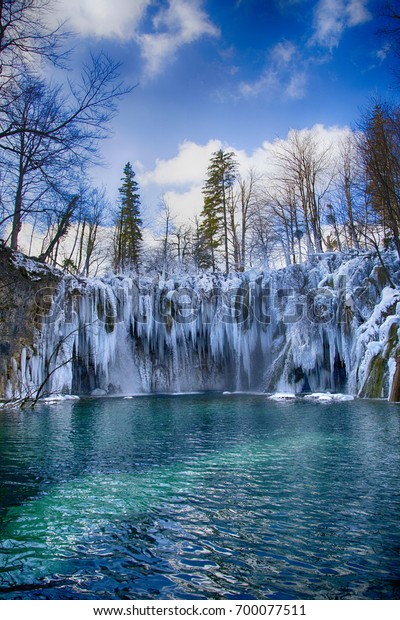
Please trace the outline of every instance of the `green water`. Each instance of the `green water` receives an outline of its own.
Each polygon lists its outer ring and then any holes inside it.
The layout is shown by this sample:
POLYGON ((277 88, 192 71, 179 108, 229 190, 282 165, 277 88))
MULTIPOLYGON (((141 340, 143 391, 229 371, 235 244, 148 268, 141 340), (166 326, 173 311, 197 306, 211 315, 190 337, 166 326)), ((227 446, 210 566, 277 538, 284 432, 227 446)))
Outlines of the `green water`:
POLYGON ((74 401, 51 406, 42 405, 33 411, 2 411, 0 417, 0 598, 108 599, 153 598, 233 598, 278 599, 321 598, 400 598, 400 405, 360 401, 327 404, 304 402, 275 403, 257 395, 187 395, 74 401))

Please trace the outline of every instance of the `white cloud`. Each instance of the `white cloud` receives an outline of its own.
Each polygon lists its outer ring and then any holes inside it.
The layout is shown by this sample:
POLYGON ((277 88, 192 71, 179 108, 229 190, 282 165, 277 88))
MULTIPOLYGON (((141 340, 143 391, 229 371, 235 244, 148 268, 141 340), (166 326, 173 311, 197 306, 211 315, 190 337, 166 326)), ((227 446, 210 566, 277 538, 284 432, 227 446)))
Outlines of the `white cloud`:
POLYGON ((368 0, 319 0, 314 11, 314 33, 310 41, 311 44, 316 44, 331 49, 338 46, 341 37, 343 33, 347 28, 356 26, 369 21, 372 17, 367 7, 368 0))
POLYGON ((178 46, 174 36, 167 33, 160 33, 158 34, 146 34, 140 35, 138 39, 140 43, 141 53, 146 63, 145 70, 146 77, 153 77, 158 73, 168 60, 173 59, 176 52, 179 46, 178 46))
POLYGON ((153 76, 160 72, 166 64, 174 60, 179 49, 206 36, 215 37, 219 36, 219 30, 210 20, 207 14, 201 8, 202 0, 166 0, 153 17, 149 28, 144 29, 144 22, 149 13, 149 9, 155 5, 154 0, 59 0, 52 19, 67 20, 68 26, 82 36, 93 36, 101 38, 118 38, 122 40, 134 40, 138 45, 145 62, 145 76, 153 76))
MULTIPOLYGON (((317 123, 312 127, 299 130, 300 135, 304 135, 311 134, 315 142, 322 151, 329 149, 333 149, 333 153, 342 140, 352 132, 348 126, 340 127, 336 125, 327 127, 323 124, 317 123)), ((283 141, 290 140, 293 129, 289 131, 287 138, 283 141)))
POLYGON ((285 90, 285 95, 290 99, 301 99, 305 96, 306 90, 307 80, 307 76, 304 71, 300 71, 300 72, 292 74, 288 83, 285 90))
MULTIPOLYGON (((269 50, 266 64, 257 78, 252 81, 242 81, 239 85, 239 94, 246 97, 255 97, 261 95, 271 98, 279 96, 284 99, 298 100, 305 97, 308 80, 308 73, 310 66, 326 62, 329 58, 328 53, 321 54, 321 49, 317 50, 319 55, 307 53, 292 42, 287 40, 281 40, 269 50)), ((343 33, 346 29, 360 25, 370 20, 372 16, 368 9, 369 0, 317 0, 314 7, 313 33, 308 42, 309 46, 317 46, 325 48, 329 51, 338 46, 343 33)))
POLYGON ((167 191, 164 195, 164 199, 171 208, 172 213, 178 224, 187 224, 194 220, 195 217, 200 215, 203 205, 202 185, 194 185, 188 190, 183 192, 171 191, 167 191))
POLYGON ((389 43, 385 43, 382 48, 379 49, 372 53, 372 55, 379 63, 380 64, 385 61, 390 51, 391 47, 389 43))
POLYGON ((268 62, 261 74, 257 79, 251 82, 241 82, 239 85, 239 91, 242 96, 249 97, 253 97, 263 94, 268 97, 276 97, 277 95, 287 99, 300 99, 305 96, 307 77, 304 62, 297 47, 290 41, 285 40, 278 43, 270 49, 268 56, 268 62))
POLYGON ((271 50, 270 55, 272 60, 279 65, 288 65, 293 59, 296 53, 296 47, 291 41, 284 40, 275 45, 271 50))
MULTIPOLYGON (((224 144, 219 140, 211 140, 206 144, 199 144, 187 141, 179 145, 177 155, 167 160, 157 160, 154 169, 140 174, 139 182, 144 194, 149 195, 163 196, 180 223, 187 222, 195 216, 200 214, 203 204, 202 187, 206 178, 207 170, 212 153, 221 148, 234 152, 238 162, 240 175, 244 176, 251 170, 266 179, 273 177, 277 160, 276 155, 277 149, 287 145, 291 132, 285 138, 272 141, 264 141, 260 146, 250 153, 224 144)), ((315 141, 323 151, 328 149, 332 156, 338 151, 339 143, 351 131, 346 127, 328 127, 318 124, 309 129, 302 129, 300 133, 311 133, 315 141)))
POLYGON ((350 27, 359 25, 364 23, 373 18, 367 7, 368 0, 351 0, 346 6, 346 10, 347 24, 350 27))
POLYGON ((273 94, 278 90, 280 83, 278 73, 273 68, 269 67, 264 69, 259 78, 251 82, 242 81, 239 85, 240 94, 246 97, 256 97, 262 93, 273 94))
POLYGON ((186 186, 203 182, 212 153, 221 148, 221 142, 218 140, 209 140, 204 146, 191 141, 186 141, 179 145, 178 154, 174 157, 167 160, 157 159, 155 167, 152 171, 145 173, 142 177, 142 183, 145 185, 152 183, 165 187, 186 186))
POLYGON ((58 0, 53 16, 63 20, 67 20, 70 28, 83 36, 94 36, 102 38, 114 38, 127 39, 132 38, 153 0, 111 0, 58 0))
POLYGON ((174 59, 176 53, 183 46, 196 41, 205 36, 217 37, 220 31, 212 24, 207 15, 201 8, 199 0, 170 0, 168 8, 160 10, 153 19, 153 24, 155 32, 140 34, 137 39, 141 47, 141 51, 146 63, 147 74, 152 76, 158 73, 166 63, 174 59))

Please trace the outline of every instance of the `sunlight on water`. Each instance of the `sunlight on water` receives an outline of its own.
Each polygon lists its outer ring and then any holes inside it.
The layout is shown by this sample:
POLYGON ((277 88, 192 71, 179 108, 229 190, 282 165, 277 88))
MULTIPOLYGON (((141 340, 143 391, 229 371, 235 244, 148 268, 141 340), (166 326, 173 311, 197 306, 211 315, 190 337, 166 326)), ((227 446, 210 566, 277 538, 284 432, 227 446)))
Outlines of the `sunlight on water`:
POLYGON ((400 453, 400 408, 386 403, 272 403, 261 396, 235 396, 225 397, 193 395, 189 396, 92 400, 41 407, 37 411, 1 413, 0 436, 2 497, 0 517, 0 598, 322 598, 326 597, 381 598, 398 597, 400 573, 400 453))

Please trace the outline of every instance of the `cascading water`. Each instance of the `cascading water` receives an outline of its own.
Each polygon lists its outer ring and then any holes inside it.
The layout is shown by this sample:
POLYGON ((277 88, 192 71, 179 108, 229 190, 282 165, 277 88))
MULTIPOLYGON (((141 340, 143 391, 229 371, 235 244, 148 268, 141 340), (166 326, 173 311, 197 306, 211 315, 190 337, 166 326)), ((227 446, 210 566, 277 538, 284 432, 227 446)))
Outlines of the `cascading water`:
MULTIPOLYGON (((129 394, 147 392, 179 392, 213 390, 239 391, 244 390, 279 391, 349 391, 357 393, 365 382, 362 365, 381 338, 379 328, 385 318, 382 313, 374 318, 376 329, 365 329, 386 283, 378 281, 376 259, 370 256, 352 257, 336 254, 316 256, 312 263, 264 273, 252 271, 236 275, 207 274, 161 278, 138 278, 115 276, 93 279, 63 278, 49 313, 44 316, 42 330, 33 353, 24 357, 20 371, 22 391, 34 393, 42 385, 43 393, 106 394, 129 394)), ((392 324, 398 327, 399 319, 393 308, 398 292, 391 289, 393 294, 387 297, 386 309, 391 305, 392 324)), ((385 379, 387 392, 390 377, 385 379)))

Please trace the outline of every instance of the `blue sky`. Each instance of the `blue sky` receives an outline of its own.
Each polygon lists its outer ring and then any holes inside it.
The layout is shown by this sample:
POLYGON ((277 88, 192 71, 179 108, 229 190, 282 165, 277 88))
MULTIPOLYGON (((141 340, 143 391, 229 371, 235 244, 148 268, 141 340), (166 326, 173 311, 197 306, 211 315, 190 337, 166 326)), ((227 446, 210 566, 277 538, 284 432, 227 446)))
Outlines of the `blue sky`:
POLYGON ((74 62, 79 63, 90 50, 103 50, 122 63, 122 74, 126 81, 139 84, 120 106, 120 112, 113 124, 114 136, 101 147, 107 167, 95 172, 95 181, 106 185, 111 200, 115 200, 124 163, 131 160, 141 185, 144 211, 154 214, 160 195, 165 195, 176 210, 191 213, 199 208, 202 182, 211 153, 221 146, 235 149, 243 166, 260 162, 260 151, 277 138, 285 138, 291 128, 310 128, 317 124, 330 133, 355 125, 361 110, 374 95, 394 100, 396 96, 389 67, 387 42, 375 34, 382 23, 378 16, 382 2, 372 0, 58 0, 57 18, 69 19, 69 27, 76 32, 74 62))

